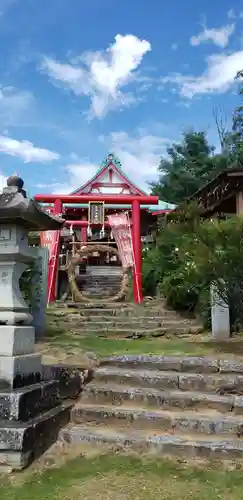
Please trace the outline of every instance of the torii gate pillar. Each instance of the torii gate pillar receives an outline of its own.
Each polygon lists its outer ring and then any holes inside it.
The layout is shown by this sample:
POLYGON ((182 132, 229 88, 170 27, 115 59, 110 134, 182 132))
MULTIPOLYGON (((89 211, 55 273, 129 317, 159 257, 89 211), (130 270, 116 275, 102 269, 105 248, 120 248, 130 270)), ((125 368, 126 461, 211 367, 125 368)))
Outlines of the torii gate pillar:
POLYGON ((132 203, 132 234, 134 257, 133 284, 134 302, 138 304, 142 303, 143 299, 142 292, 142 257, 141 238, 141 234, 140 211, 140 204, 138 200, 134 200, 132 203))

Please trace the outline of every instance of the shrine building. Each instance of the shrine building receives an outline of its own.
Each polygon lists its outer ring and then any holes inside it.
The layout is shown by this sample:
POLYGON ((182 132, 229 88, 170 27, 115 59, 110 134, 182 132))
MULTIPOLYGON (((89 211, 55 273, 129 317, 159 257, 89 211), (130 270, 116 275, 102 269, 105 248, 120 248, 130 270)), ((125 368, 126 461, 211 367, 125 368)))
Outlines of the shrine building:
MULTIPOLYGON (((124 260, 130 251, 133 261, 132 271, 133 279, 134 301, 138 303, 142 302, 142 246, 153 240, 156 227, 157 215, 169 212, 174 206, 159 201, 158 197, 149 195, 128 178, 118 158, 112 152, 105 159, 95 175, 84 184, 69 195, 57 194, 37 194, 34 199, 41 203, 47 211, 65 219, 65 223, 61 232, 54 232, 41 235, 42 244, 49 247, 49 273, 48 277, 49 293, 49 303, 65 295, 68 277, 70 282, 70 267, 72 262, 79 253, 82 257, 75 269, 75 287, 87 298, 107 299, 111 296, 119 296, 119 287, 124 271, 124 260), (124 226, 118 235, 116 226, 117 216, 124 226)), ((72 288, 72 295, 75 295, 72 288)))

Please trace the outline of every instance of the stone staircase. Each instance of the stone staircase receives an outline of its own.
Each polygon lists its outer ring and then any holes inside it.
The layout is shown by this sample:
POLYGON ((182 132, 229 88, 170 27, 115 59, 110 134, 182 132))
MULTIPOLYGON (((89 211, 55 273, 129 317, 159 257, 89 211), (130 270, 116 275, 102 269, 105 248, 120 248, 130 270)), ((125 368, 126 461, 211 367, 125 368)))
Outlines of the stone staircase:
POLYGON ((202 326, 196 318, 190 318, 179 315, 174 311, 167 309, 163 300, 146 302, 141 306, 136 306, 130 303, 116 303, 104 304, 98 302, 89 304, 85 303, 73 304, 69 304, 71 313, 63 312, 57 307, 55 311, 49 310, 53 320, 56 316, 56 321, 60 321, 62 315, 62 323, 65 328, 70 329, 74 332, 79 332, 83 335, 95 334, 101 337, 116 336, 126 338, 155 337, 163 336, 168 334, 186 336, 202 332, 202 326))
POLYGON ((105 297, 109 296, 114 295, 120 290, 121 281, 122 277, 122 267, 113 266, 87 266, 86 270, 84 288, 85 293, 93 297, 105 297))
POLYGON ((69 444, 88 443, 92 446, 97 445, 107 445, 118 450, 131 449, 141 452, 152 452, 161 455, 173 455, 185 458, 201 458, 234 459, 243 456, 243 362, 193 357, 174 357, 125 355, 105 358, 95 371, 93 380, 88 384, 71 412, 71 422, 59 432, 61 440, 69 444))

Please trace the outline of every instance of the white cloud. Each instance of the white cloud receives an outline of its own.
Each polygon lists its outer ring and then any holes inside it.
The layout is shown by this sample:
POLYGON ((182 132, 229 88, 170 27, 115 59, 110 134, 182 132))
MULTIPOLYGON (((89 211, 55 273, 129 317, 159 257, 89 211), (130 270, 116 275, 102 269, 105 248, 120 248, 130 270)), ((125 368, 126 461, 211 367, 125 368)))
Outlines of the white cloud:
MULTIPOLYGON (((139 130, 133 136, 125 132, 114 132, 107 136, 99 136, 98 139, 103 145, 107 152, 112 151, 120 158, 124 171, 130 179, 144 191, 148 191, 148 182, 157 178, 157 171, 160 160, 162 154, 166 154, 166 148, 173 140, 157 135, 153 135, 144 130, 139 130)), ((65 168, 67 176, 67 182, 63 183, 55 182, 44 187, 51 188, 53 193, 69 193, 77 189, 86 182, 92 178, 100 167, 101 162, 103 158, 101 158, 99 163, 95 163, 85 160, 78 163, 68 164, 65 168)))
POLYGON ((243 11, 241 11, 237 13, 236 12, 233 8, 231 9, 227 12, 227 15, 230 20, 231 19, 243 18, 243 11))
POLYGON ((235 11, 232 7, 231 9, 229 9, 227 13, 227 17, 230 19, 235 19, 237 17, 235 13, 235 11))
POLYGON ((171 49, 175 51, 178 49, 178 43, 174 43, 171 45, 171 49))
POLYGON ((162 83, 168 83, 177 84, 179 87, 181 96, 191 98, 198 94, 212 93, 216 92, 221 93, 227 92, 234 82, 237 72, 243 68, 243 50, 232 53, 229 55, 225 54, 217 55, 219 54, 213 55, 207 58, 207 67, 203 74, 199 76, 176 74, 172 74, 162 79, 162 83))
POLYGON ((209 29, 205 26, 203 26, 203 30, 197 35, 191 37, 190 42, 192 46, 197 46, 204 42, 212 42, 216 45, 222 48, 224 48, 228 45, 230 36, 232 35, 235 29, 235 24, 233 23, 228 25, 223 26, 220 28, 213 28, 209 29))
POLYGON ((136 135, 132 136, 125 132, 113 133, 110 135, 111 147, 120 159, 128 176, 144 190, 148 190, 148 182, 155 178, 160 160, 162 154, 166 153, 166 148, 171 142, 171 140, 167 138, 155 135, 151 135, 144 130, 140 130, 136 135))
POLYGON ((92 178, 99 168, 99 164, 95 164, 90 162, 83 161, 85 162, 81 162, 76 164, 70 164, 66 165, 65 169, 68 177, 68 182, 64 184, 65 183, 54 182, 52 185, 52 193, 57 194, 61 193, 62 194, 68 194, 74 191, 84 184, 87 181, 92 178))
POLYGON ((151 45, 148 41, 140 39, 133 35, 117 35, 113 44, 104 52, 96 52, 83 54, 70 64, 62 63, 46 57, 43 62, 42 69, 55 81, 61 83, 67 88, 71 90, 78 96, 84 95, 90 97, 91 101, 91 115, 98 117, 102 117, 111 109, 128 105, 133 101, 133 97, 131 93, 125 95, 121 90, 135 79, 135 71, 140 65, 145 54, 151 50, 151 45))
POLYGON ((5 186, 6 188, 7 182, 7 177, 0 172, 0 194, 5 186))
POLYGON ((28 91, 21 91, 11 86, 0 86, 0 115, 1 121, 3 126, 15 125, 23 120, 23 116, 29 111, 34 108, 35 101, 33 95, 28 91))
POLYGON ((8 8, 12 6, 12 5, 18 1, 19 0, 0 0, 0 15, 3 15, 8 8))
POLYGON ((4 153, 11 156, 18 157, 24 160, 25 163, 36 162, 42 163, 57 160, 60 156, 58 153, 50 151, 51 150, 36 147, 30 142, 26 140, 20 141, 11 138, 6 136, 0 135, 0 152, 4 153))

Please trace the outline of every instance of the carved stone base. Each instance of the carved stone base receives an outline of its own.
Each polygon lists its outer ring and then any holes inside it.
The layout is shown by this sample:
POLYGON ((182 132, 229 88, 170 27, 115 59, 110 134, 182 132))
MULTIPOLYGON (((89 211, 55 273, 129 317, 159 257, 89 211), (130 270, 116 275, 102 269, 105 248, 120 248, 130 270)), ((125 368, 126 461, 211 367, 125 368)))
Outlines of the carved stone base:
POLYGON ((58 439, 60 429, 70 422, 70 414, 73 406, 70 402, 70 398, 75 399, 82 390, 86 382, 92 377, 92 373, 87 370, 61 365, 43 365, 42 370, 42 381, 39 383, 14 389, 0 389, 0 472, 7 470, 18 470, 27 466, 34 460, 40 456, 58 439))
POLYGON ((35 329, 31 326, 9 326, 5 325, 0 327, 0 356, 18 356, 28 354, 26 355, 34 353, 35 339, 35 329))
POLYGON ((0 421, 0 471, 6 467, 16 470, 21 469, 29 465, 35 459, 42 455, 50 446, 56 442, 60 429, 68 423, 70 419, 70 413, 72 406, 70 403, 63 403, 25 423, 8 421, 0 421))
POLYGON ((37 354, 28 354, 30 355, 14 356, 0 356, 0 389, 13 389, 33 384, 40 382, 42 377, 42 373, 41 356, 37 354))
POLYGON ((18 421, 24 422, 34 418, 41 413, 57 406, 61 401, 59 393, 58 381, 49 381, 9 391, 0 391, 0 420, 10 420, 11 422, 18 421))

